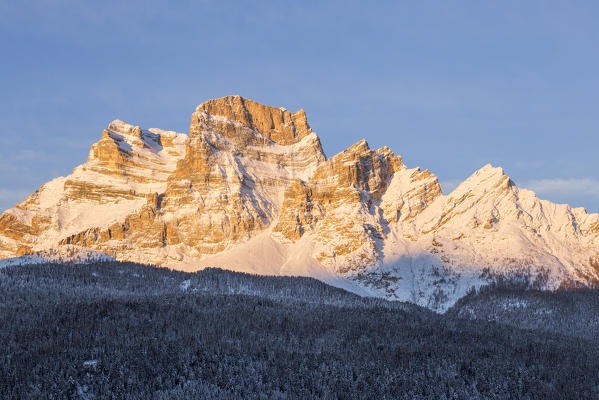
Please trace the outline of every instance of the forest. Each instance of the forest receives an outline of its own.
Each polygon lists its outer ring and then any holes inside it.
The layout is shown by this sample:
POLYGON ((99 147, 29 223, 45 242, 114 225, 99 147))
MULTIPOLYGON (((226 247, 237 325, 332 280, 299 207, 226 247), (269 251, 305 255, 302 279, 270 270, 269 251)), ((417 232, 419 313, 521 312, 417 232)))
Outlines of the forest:
POLYGON ((309 278, 265 277, 212 269, 189 273, 129 263, 112 262, 82 265, 43 264, 0 269, 0 399, 308 399, 599 399, 599 293, 592 290, 562 291, 549 293, 495 285, 472 292, 442 316, 412 304, 360 297, 309 278))

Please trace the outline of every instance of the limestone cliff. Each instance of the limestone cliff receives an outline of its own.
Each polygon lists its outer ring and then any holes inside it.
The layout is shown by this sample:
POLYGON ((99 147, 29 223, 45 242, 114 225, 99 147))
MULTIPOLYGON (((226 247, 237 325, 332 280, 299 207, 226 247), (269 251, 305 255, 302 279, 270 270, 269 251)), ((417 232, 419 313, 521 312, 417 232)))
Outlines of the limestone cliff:
POLYGON ((526 280, 540 288, 598 284, 599 276, 599 215, 537 199, 533 192, 517 188, 499 167, 484 166, 450 194, 444 195, 436 177, 427 170, 409 168, 388 148, 370 149, 365 139, 327 160, 318 137, 309 126, 305 112, 266 106, 238 96, 230 96, 201 103, 192 114, 189 135, 156 129, 147 130, 115 120, 103 130, 99 141, 91 146, 87 162, 75 169, 71 175, 50 181, 33 194, 0 216, 0 259, 39 252, 39 260, 63 247, 70 254, 81 247, 103 252, 115 258, 191 270, 210 265, 256 273, 310 275, 361 293, 411 301, 443 311, 470 288, 507 275, 526 280))

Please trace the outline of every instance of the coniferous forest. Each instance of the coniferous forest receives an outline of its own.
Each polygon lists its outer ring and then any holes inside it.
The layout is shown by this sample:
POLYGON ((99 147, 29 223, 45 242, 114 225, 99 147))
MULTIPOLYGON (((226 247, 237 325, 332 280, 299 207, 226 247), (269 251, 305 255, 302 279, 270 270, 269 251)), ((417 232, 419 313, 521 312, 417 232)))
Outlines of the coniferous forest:
POLYGON ((443 316, 413 305, 359 297, 309 278, 263 277, 212 269, 190 274, 156 267, 117 262, 86 265, 43 264, 0 269, 0 397, 6 399, 308 399, 599 399, 599 292, 591 290, 548 293, 496 286, 470 293, 443 316))

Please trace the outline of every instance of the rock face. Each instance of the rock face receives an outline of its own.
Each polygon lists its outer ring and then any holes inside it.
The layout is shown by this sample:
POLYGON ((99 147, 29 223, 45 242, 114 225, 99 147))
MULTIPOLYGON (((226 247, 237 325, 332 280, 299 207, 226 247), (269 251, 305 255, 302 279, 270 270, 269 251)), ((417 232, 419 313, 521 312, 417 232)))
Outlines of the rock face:
MULTIPOLYGON (((178 161, 183 157, 187 141, 187 135, 155 129, 143 130, 116 119, 102 133, 101 140, 92 146, 86 163, 74 169, 71 175, 55 179, 47 183, 21 203, 0 216, 0 256, 4 258, 50 248, 64 242, 71 242, 70 237, 82 238, 94 231, 109 230, 108 237, 116 233, 114 227, 124 224, 129 215, 140 212, 152 196, 157 193, 165 193, 167 179, 174 171, 178 161)), ((104 238, 98 235, 98 242, 104 238)))
POLYGON ((105 253, 117 259, 155 264, 190 270, 210 265, 257 273, 310 275, 363 294, 407 300, 438 310, 446 309, 469 289, 496 279, 508 277, 527 281, 530 286, 553 289, 563 286, 592 285, 599 283, 599 215, 537 199, 533 192, 517 188, 501 169, 486 165, 448 195, 443 195, 437 178, 426 170, 410 169, 387 147, 372 151, 364 139, 327 161, 317 135, 312 131, 303 110, 292 113, 284 109, 265 106, 238 96, 230 96, 201 103, 192 115, 189 135, 155 129, 145 130, 117 120, 110 123, 98 142, 92 145, 87 162, 76 168, 71 175, 50 181, 25 200, 0 216, 0 259, 63 248, 74 249, 86 248, 105 253))
POLYGON ((400 158, 386 148, 371 151, 366 141, 362 140, 319 166, 315 171, 309 182, 295 182, 288 187, 279 221, 273 230, 281 233, 284 238, 292 242, 309 232, 317 244, 315 258, 321 263, 339 273, 361 270, 365 266, 375 264, 381 257, 380 246, 389 230, 389 223, 404 219, 423 209, 442 192, 436 178, 425 171, 407 169, 400 158))

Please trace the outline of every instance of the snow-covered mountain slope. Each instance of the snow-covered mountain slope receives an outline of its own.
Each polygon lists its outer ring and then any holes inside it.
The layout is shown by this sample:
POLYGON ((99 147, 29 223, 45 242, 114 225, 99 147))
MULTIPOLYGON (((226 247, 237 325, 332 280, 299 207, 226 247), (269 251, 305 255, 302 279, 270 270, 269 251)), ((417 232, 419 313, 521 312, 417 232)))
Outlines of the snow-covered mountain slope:
POLYGON ((86 163, 74 169, 72 175, 57 178, 45 184, 25 200, 0 216, 0 257, 18 256, 56 246, 63 239, 91 227, 104 228, 120 222, 129 215, 139 210, 152 198, 165 191, 167 178, 174 170, 178 160, 183 157, 187 139, 187 135, 155 129, 143 130, 115 119, 103 132, 101 140, 92 146, 86 163))
POLYGON ((517 188, 501 169, 486 165, 465 181, 448 196, 439 196, 424 210, 412 219, 389 226, 390 230, 384 240, 382 257, 378 266, 357 274, 367 286, 381 286, 381 270, 398 281, 390 283, 386 290, 390 297, 394 296, 436 309, 444 310, 467 292, 473 286, 479 286, 500 278, 527 280, 531 286, 546 289, 577 286, 596 286, 599 278, 599 214, 586 214, 583 208, 574 209, 567 205, 559 205, 539 199, 529 190, 517 188))
POLYGON ((595 285, 599 282, 599 215, 538 199, 533 192, 517 188, 501 169, 486 165, 448 195, 443 195, 437 179, 431 172, 409 167, 387 147, 372 151, 364 139, 327 160, 318 137, 308 124, 305 112, 265 106, 236 95, 204 102, 193 112, 189 136, 155 129, 145 130, 115 120, 103 133, 100 141, 92 146, 88 161, 67 177, 56 178, 0 217, 0 257, 7 258, 71 244, 107 253, 116 259, 162 265, 188 270, 214 266, 255 273, 312 276, 359 293, 411 301, 442 312, 470 289, 496 279, 525 279, 538 288, 554 289, 562 286, 595 285))

